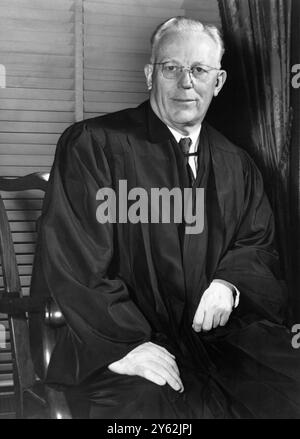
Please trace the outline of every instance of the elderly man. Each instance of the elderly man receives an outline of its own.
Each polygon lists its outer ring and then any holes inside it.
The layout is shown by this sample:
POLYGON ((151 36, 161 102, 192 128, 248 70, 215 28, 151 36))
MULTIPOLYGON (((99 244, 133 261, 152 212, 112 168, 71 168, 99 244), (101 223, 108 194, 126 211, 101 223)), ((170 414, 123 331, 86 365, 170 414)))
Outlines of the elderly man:
MULTIPOLYGON (((135 108, 77 123, 64 132, 59 142, 45 200, 32 284, 32 294, 42 293, 53 296, 63 312, 67 325, 59 330, 59 337, 49 365, 47 382, 69 388, 69 394, 79 396, 89 402, 89 416, 96 418, 210 418, 299 416, 300 404, 299 386, 294 371, 299 365, 299 359, 292 350, 288 333, 280 324, 283 317, 284 293, 279 280, 277 254, 273 247, 273 218, 263 187, 261 176, 249 156, 226 139, 203 121, 212 99, 218 95, 226 79, 226 72, 220 68, 224 45, 217 29, 187 18, 177 17, 164 22, 153 34, 151 61, 144 69, 151 100, 135 108), (187 221, 162 221, 163 211, 157 221, 143 220, 142 203, 137 206, 129 192, 139 189, 149 194, 152 188, 174 190, 192 188, 193 205, 197 200, 197 189, 203 188, 203 229, 197 233, 187 233, 187 221), (113 190, 119 202, 114 210, 98 190, 113 190), (278 361, 277 354, 281 349, 291 361, 278 361), (121 205, 128 194, 128 218, 121 205), (135 220, 130 220, 129 208, 135 208, 135 220)), ((171 198, 170 205, 173 214, 177 208, 171 198)))

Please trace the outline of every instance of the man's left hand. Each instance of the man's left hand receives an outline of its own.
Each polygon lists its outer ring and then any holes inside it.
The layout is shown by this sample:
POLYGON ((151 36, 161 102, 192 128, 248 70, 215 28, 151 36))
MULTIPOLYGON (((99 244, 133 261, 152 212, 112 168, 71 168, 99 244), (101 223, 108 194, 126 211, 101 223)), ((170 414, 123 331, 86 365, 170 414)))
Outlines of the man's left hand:
POLYGON ((227 322, 233 309, 234 301, 233 292, 231 288, 216 281, 211 283, 209 287, 205 291, 202 296, 198 307, 194 316, 192 328, 197 332, 204 331, 208 331, 219 326, 224 326, 227 322))

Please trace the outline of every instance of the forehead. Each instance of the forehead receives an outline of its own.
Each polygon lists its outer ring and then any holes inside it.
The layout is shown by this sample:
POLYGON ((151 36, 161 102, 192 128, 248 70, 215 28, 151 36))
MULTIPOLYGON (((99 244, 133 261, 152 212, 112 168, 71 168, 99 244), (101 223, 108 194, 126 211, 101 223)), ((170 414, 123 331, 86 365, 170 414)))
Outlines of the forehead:
POLYGON ((187 63, 199 62, 210 65, 218 63, 219 59, 219 49, 217 44, 210 36, 203 32, 194 30, 180 31, 173 30, 165 33, 160 40, 156 49, 156 61, 159 62, 164 61, 169 59, 187 63))

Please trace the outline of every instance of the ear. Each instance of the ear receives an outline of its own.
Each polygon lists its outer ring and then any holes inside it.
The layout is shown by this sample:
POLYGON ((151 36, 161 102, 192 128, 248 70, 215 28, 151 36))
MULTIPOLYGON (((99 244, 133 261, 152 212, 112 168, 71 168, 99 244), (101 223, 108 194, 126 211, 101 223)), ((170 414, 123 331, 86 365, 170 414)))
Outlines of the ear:
POLYGON ((144 68, 144 71, 146 79, 147 86, 148 90, 151 90, 152 86, 152 81, 153 69, 153 65, 151 64, 146 64, 144 68))
POLYGON ((214 91, 214 95, 215 97, 218 95, 222 88, 226 80, 227 76, 227 72, 224 70, 220 70, 217 77, 214 91))

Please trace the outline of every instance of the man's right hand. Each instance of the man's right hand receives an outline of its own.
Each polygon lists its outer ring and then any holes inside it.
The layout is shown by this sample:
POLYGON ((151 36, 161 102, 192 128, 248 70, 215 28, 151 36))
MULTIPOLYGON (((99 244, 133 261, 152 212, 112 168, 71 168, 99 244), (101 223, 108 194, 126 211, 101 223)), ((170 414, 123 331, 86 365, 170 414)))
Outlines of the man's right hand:
POLYGON ((135 375, 140 376, 158 385, 162 386, 168 383, 174 390, 183 392, 184 388, 180 376, 178 367, 175 361, 175 356, 170 353, 164 348, 151 342, 147 342, 140 345, 131 351, 123 358, 109 365, 108 369, 115 373, 129 375, 135 375))

